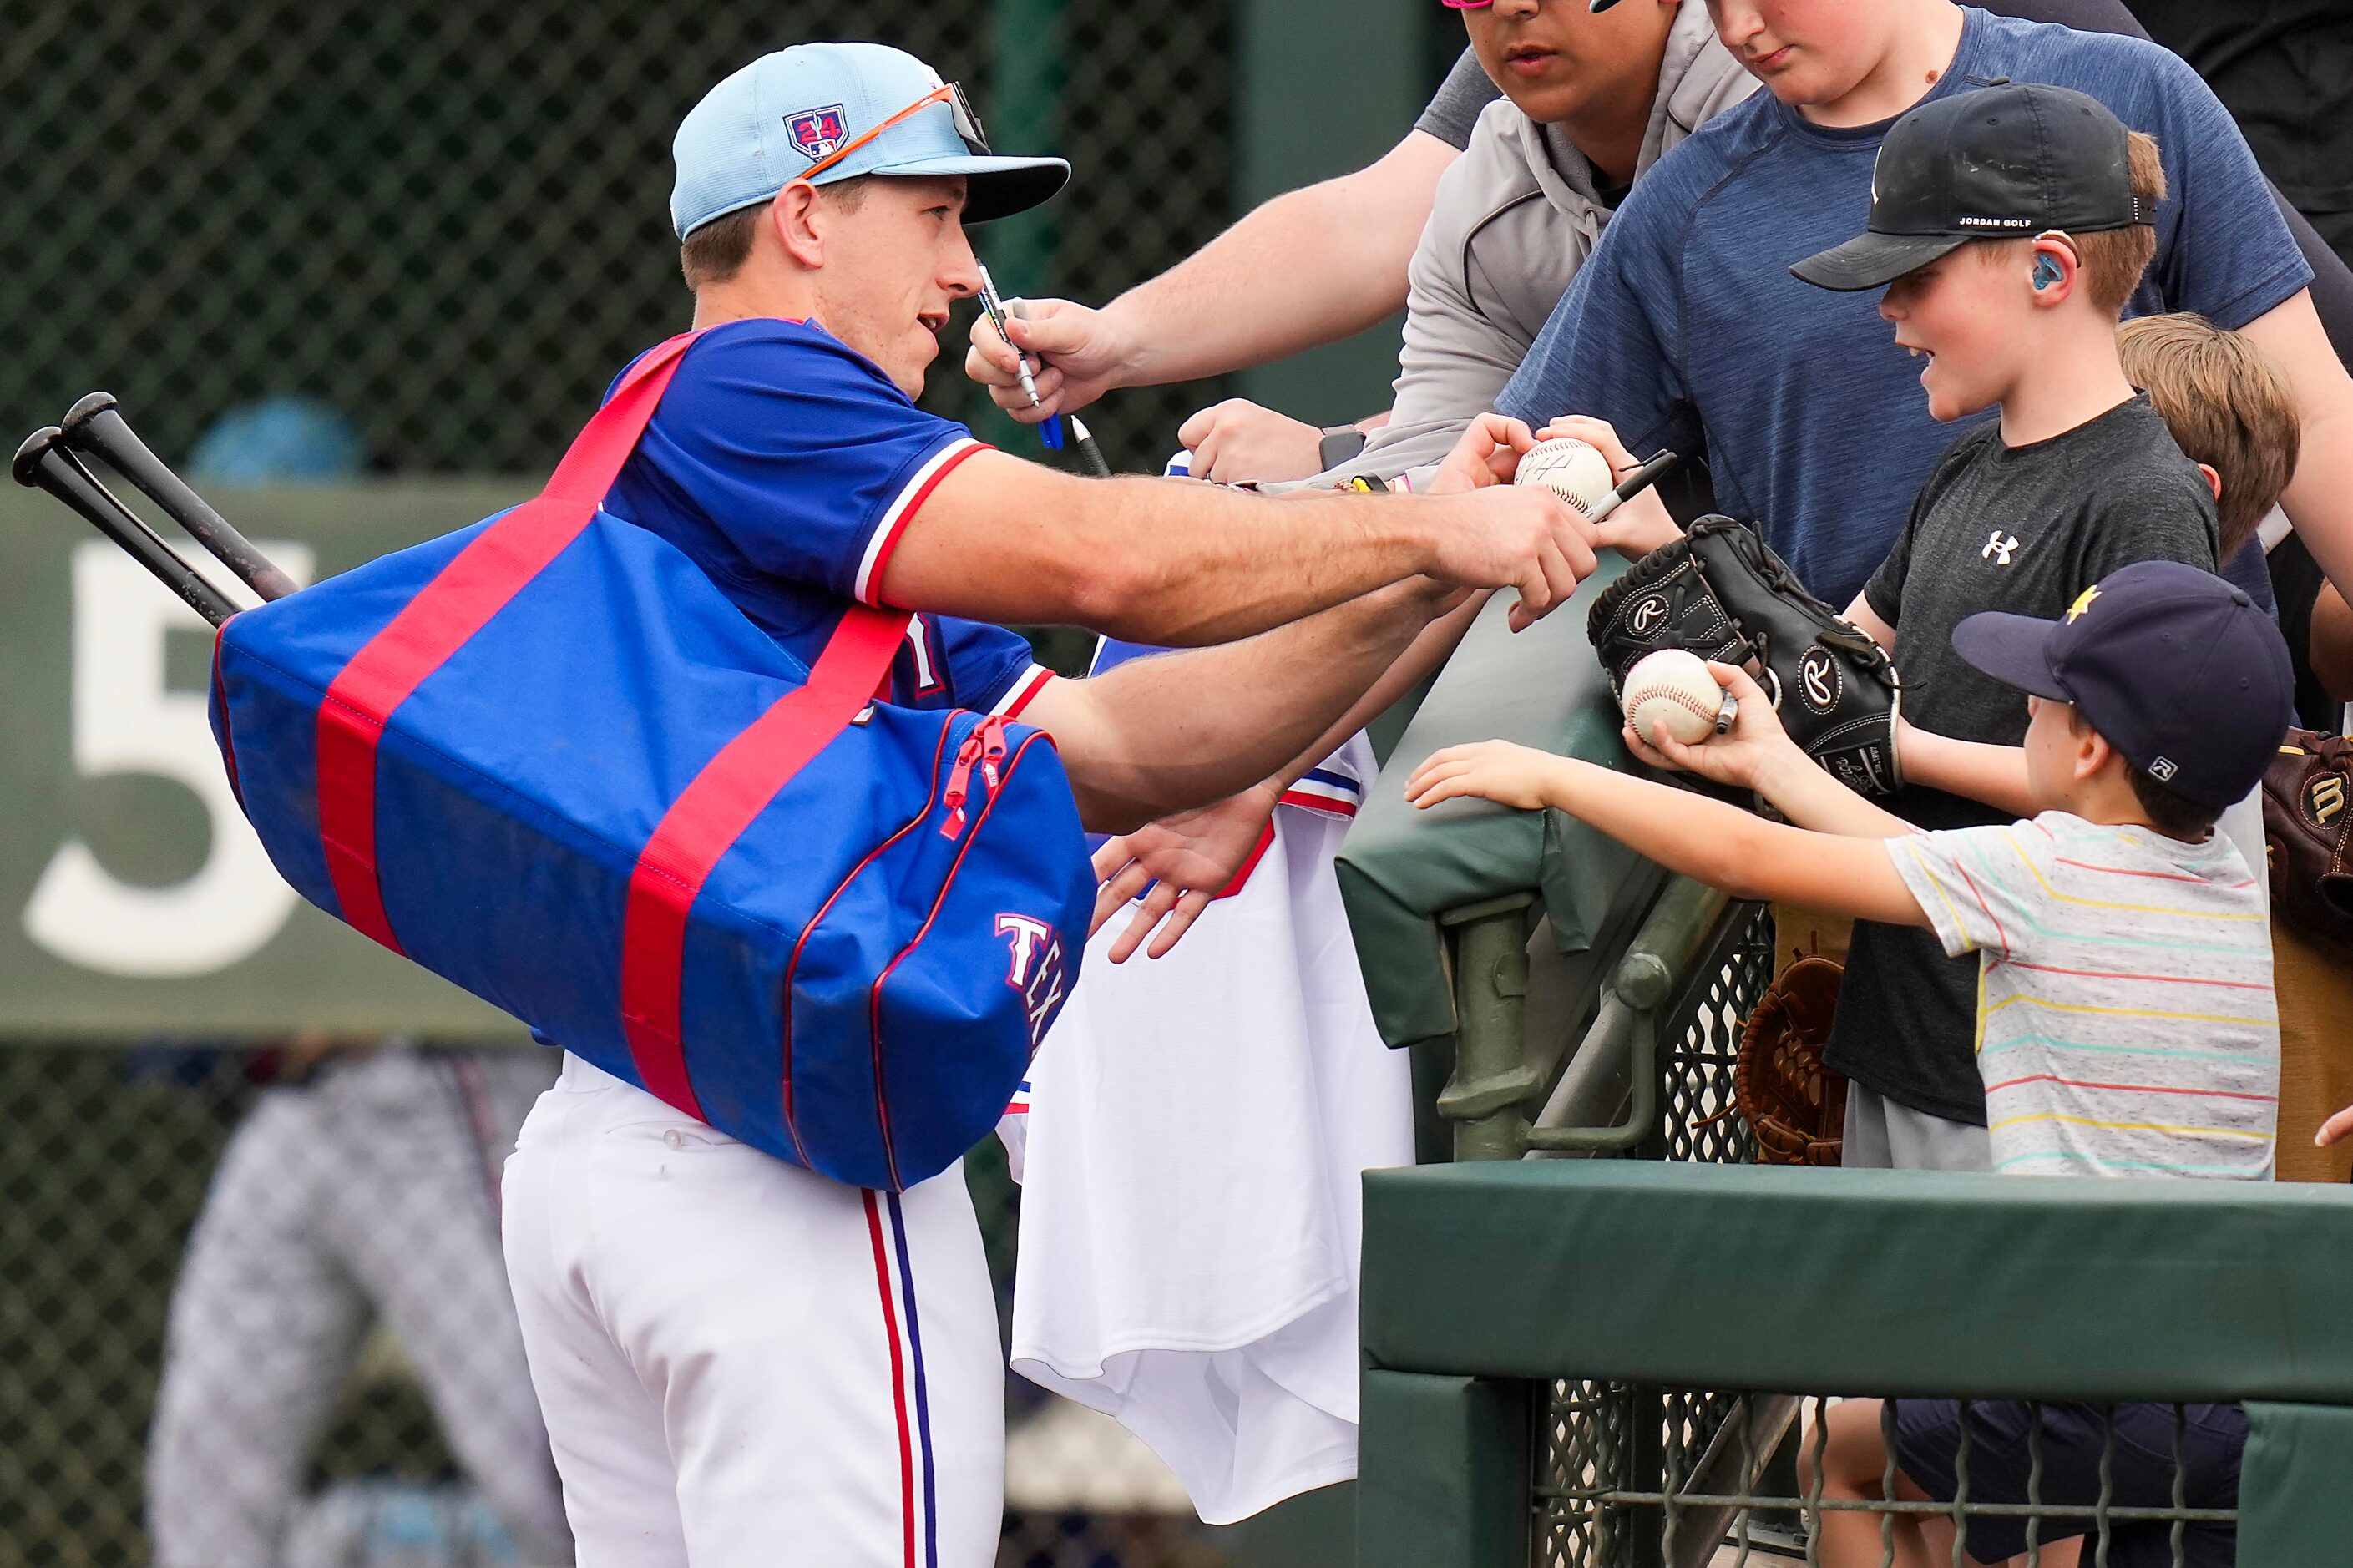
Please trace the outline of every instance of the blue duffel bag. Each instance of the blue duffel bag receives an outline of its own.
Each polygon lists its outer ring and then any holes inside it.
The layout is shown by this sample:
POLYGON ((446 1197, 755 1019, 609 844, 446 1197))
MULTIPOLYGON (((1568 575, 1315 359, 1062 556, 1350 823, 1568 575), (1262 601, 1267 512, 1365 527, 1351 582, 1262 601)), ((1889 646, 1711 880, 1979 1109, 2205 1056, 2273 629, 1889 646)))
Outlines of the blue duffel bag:
POLYGON ((280 872, 302 895, 365 934, 500 1007, 608 1072, 756 1148, 849 1184, 897 1190, 944 1170, 994 1125, 1076 976, 1094 889, 1069 781, 1044 731, 965 710, 918 710, 879 700, 908 617, 854 605, 813 667, 778 647, 668 541, 597 510, 659 399, 690 335, 645 355, 574 444, 541 497, 512 510, 228 619, 214 661, 213 723, 245 811, 280 872))

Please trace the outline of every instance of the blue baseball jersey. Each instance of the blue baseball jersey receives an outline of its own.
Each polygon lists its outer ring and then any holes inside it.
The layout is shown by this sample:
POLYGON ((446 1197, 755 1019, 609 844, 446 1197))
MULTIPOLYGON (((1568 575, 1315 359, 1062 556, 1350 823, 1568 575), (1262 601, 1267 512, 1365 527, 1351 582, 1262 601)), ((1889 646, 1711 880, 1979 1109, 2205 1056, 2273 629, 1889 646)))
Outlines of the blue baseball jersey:
MULTIPOLYGON (((686 352, 656 414, 605 502, 607 510, 659 534, 683 551, 750 619, 806 664, 814 662, 852 598, 873 605, 892 549, 937 482, 982 446, 965 426, 922 411, 871 363, 812 323, 758 318, 710 328, 686 352)), ((1022 637, 997 626, 919 614, 893 671, 893 700, 906 705, 1013 713, 1049 679, 1022 637)))

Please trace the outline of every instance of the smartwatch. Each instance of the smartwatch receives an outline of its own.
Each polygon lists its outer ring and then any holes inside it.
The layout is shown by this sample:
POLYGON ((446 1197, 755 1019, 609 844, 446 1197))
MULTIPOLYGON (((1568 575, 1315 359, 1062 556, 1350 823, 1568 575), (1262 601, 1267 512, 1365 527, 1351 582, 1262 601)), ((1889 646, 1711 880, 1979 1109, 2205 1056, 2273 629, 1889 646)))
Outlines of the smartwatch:
POLYGON ((1323 428, 1319 448, 1319 464, 1326 471, 1360 455, 1368 441, 1367 434, 1352 424, 1323 428))

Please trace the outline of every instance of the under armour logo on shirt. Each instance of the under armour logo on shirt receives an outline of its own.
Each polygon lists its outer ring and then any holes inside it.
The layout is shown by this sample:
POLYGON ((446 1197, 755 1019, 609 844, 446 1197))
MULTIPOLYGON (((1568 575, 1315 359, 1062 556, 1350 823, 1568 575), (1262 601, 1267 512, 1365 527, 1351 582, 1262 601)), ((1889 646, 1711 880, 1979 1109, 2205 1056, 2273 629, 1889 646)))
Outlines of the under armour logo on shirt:
POLYGON ((2021 542, 2015 536, 2007 536, 1997 527, 1992 531, 1987 543, 1981 552, 1981 559, 1993 559, 1997 565, 2005 567, 2011 563, 2012 555, 2021 546, 2021 542))

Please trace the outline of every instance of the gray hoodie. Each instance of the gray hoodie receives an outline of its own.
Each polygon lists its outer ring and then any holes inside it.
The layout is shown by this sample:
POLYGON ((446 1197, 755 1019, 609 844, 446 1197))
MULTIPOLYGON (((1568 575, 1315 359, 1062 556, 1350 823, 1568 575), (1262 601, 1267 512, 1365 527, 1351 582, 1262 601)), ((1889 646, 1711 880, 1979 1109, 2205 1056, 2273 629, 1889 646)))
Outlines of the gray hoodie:
MULTIPOLYGON (((1483 110, 1466 149, 1440 178, 1431 215, 1410 264, 1409 310, 1390 421, 1356 458, 1311 482, 1328 483, 1365 474, 1387 479, 1442 458, 1469 421, 1490 408, 1601 234, 1610 212, 1599 196, 1596 172, 1557 126, 1538 124, 1504 98, 1483 110)), ((1746 98, 1757 83, 1723 49, 1701 0, 1683 0, 1670 32, 1655 98, 1635 170, 1637 179, 1707 118, 1746 98)))

